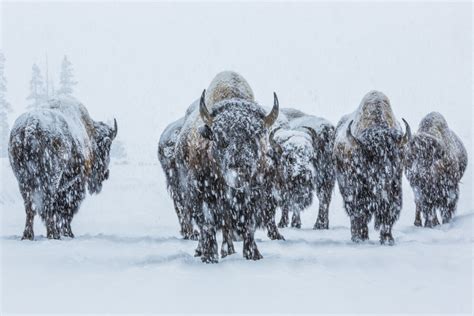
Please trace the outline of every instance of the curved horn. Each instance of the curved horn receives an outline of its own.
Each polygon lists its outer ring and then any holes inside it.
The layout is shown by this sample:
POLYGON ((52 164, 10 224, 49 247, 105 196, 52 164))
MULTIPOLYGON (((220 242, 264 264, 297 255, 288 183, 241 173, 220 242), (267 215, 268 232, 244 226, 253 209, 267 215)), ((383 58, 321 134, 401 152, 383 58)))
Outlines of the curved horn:
POLYGON ((202 119, 206 125, 211 126, 213 121, 212 117, 209 112, 205 103, 205 96, 206 90, 204 89, 201 96, 200 100, 200 104, 199 107, 200 115, 202 119))
POLYGON ((117 137, 118 129, 117 122, 115 118, 114 119, 114 128, 112 134, 112 139, 115 139, 116 135, 117 137))
POLYGON ((353 119, 349 124, 349 125, 346 131, 346 135, 349 140, 354 142, 359 145, 362 146, 362 142, 361 144, 360 140, 353 136, 351 129, 353 123, 353 119))
POLYGON ((275 92, 274 93, 274 103, 273 107, 271 111, 264 119, 265 126, 268 128, 273 125, 276 121, 279 114, 279 103, 278 98, 275 92))
POLYGON ((277 142, 274 140, 274 136, 277 131, 281 129, 281 127, 277 127, 279 128, 274 129, 270 132, 269 137, 270 146, 273 147, 279 146, 277 142))
POLYGON ((405 127, 405 134, 402 138, 401 140, 401 144, 403 145, 407 143, 411 140, 412 135, 411 133, 411 129, 407 121, 403 118, 402 119, 403 123, 404 121, 405 127))

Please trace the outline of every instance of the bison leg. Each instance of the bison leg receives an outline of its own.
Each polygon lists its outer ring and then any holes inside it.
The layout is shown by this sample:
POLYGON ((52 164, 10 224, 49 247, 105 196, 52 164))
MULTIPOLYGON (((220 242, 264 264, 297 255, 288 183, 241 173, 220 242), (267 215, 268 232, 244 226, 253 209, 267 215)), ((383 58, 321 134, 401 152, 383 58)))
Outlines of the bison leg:
POLYGON ((33 227, 35 212, 32 208, 32 205, 30 201, 29 201, 25 203, 26 218, 25 229, 22 238, 22 240, 34 240, 34 234, 33 227))
POLYGON ((431 203, 424 203, 423 209, 424 217, 425 215, 425 220, 424 227, 432 228, 439 224, 439 222, 436 215, 436 211, 434 207, 431 203))
POLYGON ((299 209, 294 209, 293 212, 291 226, 292 227, 300 229, 301 228, 301 224, 300 211, 299 209))
POLYGON ((63 217, 62 222, 61 232, 63 236, 73 238, 75 237, 73 233, 71 228, 72 216, 71 216, 68 215, 63 217))
POLYGON ((181 226, 181 233, 184 239, 197 240, 198 240, 199 235, 198 231, 194 230, 193 226, 190 212, 183 211, 180 218, 179 218, 181 226))
POLYGON ((328 218, 329 207, 331 200, 333 188, 334 188, 335 181, 334 177, 333 180, 327 184, 323 185, 322 189, 317 191, 317 195, 319 203, 319 208, 318 217, 313 229, 329 229, 329 216, 328 218))
POLYGON ((233 238, 233 234, 232 227, 225 224, 222 230, 223 238, 221 249, 221 257, 224 258, 228 255, 232 255, 232 254, 236 253, 233 243, 232 238, 233 238))
POLYGON ((444 224, 449 223, 454 215, 459 195, 458 190, 458 188, 454 188, 454 190, 450 190, 448 193, 447 201, 445 206, 441 208, 441 212, 442 222, 444 224))
POLYGON ((389 245, 394 245, 394 239, 391 231, 392 227, 391 225, 383 224, 380 233, 380 243, 384 245, 386 244, 389 245))
POLYGON ((54 215, 52 214, 47 214, 46 217, 46 222, 47 238, 50 239, 60 239, 60 235, 57 221, 54 215))
POLYGON ((201 258, 202 262, 207 263, 218 263, 218 248, 216 236, 216 231, 215 227, 206 225, 201 231, 201 247, 202 251, 201 258))
POLYGON ((414 225, 418 227, 420 227, 422 226, 421 213, 421 208, 417 203, 416 208, 416 212, 414 225))
POLYGON ((254 238, 255 230, 255 222, 250 214, 246 214, 245 219, 243 233, 243 256, 248 260, 258 260, 263 258, 258 249, 254 238))
POLYGON ((368 229, 368 225, 364 218, 358 217, 351 217, 351 240, 356 243, 365 241, 369 239, 368 229))
POLYGON ((268 221, 267 226, 267 236, 272 240, 285 240, 284 236, 279 233, 278 229, 274 220, 275 219, 272 219, 268 221))
POLYGON ((329 207, 330 198, 329 196, 329 201, 323 198, 319 198, 319 208, 318 217, 316 222, 314 225, 313 229, 328 229, 329 227, 328 211, 329 207))
POLYGON ((46 227, 47 239, 60 239, 59 221, 62 220, 57 213, 58 208, 56 204, 52 194, 46 194, 44 199, 43 210, 41 214, 42 219, 45 223, 46 227))
POLYGON ((279 228, 283 228, 288 227, 289 221, 289 211, 287 207, 282 207, 282 215, 280 221, 278 225, 279 228))

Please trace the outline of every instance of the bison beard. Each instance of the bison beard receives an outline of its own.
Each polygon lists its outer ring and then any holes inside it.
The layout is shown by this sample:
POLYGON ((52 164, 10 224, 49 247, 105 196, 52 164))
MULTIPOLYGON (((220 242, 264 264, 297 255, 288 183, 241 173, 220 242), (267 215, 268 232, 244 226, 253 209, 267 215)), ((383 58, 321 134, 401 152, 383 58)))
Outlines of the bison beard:
POLYGON ((71 228, 71 221, 85 196, 86 184, 91 194, 100 192, 103 181, 107 179, 109 174, 108 167, 110 146, 117 133, 116 121, 113 129, 101 122, 93 122, 81 104, 63 104, 59 101, 53 100, 47 107, 24 114, 17 119, 10 135, 9 148, 10 162, 19 184, 20 191, 24 201, 26 216, 25 228, 22 239, 34 240, 33 224, 35 213, 39 214, 46 225, 47 233, 47 238, 59 239, 61 235, 68 237, 74 237, 71 228), (80 112, 84 116, 67 117, 80 112), (85 131, 81 134, 76 131, 85 131))

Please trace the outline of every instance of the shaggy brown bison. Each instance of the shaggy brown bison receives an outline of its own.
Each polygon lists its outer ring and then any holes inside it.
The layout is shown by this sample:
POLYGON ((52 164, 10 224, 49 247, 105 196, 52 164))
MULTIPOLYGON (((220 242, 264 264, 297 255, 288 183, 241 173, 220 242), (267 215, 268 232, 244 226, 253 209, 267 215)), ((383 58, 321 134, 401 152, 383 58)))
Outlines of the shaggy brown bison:
POLYGON ((22 239, 34 240, 33 223, 35 214, 39 214, 46 225, 48 238, 59 239, 61 235, 74 238, 71 228, 71 221, 85 196, 86 186, 91 194, 100 192, 103 181, 109 178, 109 155, 111 144, 117 133, 117 124, 114 120, 114 127, 110 127, 102 122, 97 122, 91 119, 85 107, 77 101, 69 98, 52 99, 41 108, 23 114, 16 121, 12 129, 9 142, 9 156, 11 165, 19 184, 20 191, 24 200, 26 215, 26 223, 22 239))
POLYGON ((265 221, 266 199, 268 195, 268 188, 265 184, 265 176, 268 172, 268 132, 278 116, 279 111, 278 98, 274 95, 274 104, 270 113, 266 113, 262 107, 253 100, 253 93, 244 78, 235 72, 224 72, 217 75, 209 87, 208 92, 204 91, 199 101, 199 106, 190 108, 177 138, 175 153, 176 166, 180 173, 179 179, 183 197, 182 208, 191 213, 191 217, 198 225, 200 232, 199 244, 196 253, 205 263, 218 261, 218 250, 216 236, 216 230, 222 229, 224 237, 220 255, 225 256, 235 252, 232 242, 233 231, 238 231, 242 236, 244 244, 244 258, 257 260, 262 258, 254 239, 254 233, 257 226, 265 221))
POLYGON ((301 228, 300 212, 312 204, 314 191, 319 200, 319 214, 313 229, 328 229, 329 222, 328 217, 328 211, 335 182, 335 173, 332 155, 335 133, 335 128, 331 123, 324 119, 303 113, 294 109, 281 109, 282 114, 287 121, 287 126, 272 131, 270 135, 270 142, 274 151, 274 159, 277 176, 275 182, 278 204, 282 211, 282 216, 278 227, 285 227, 289 225, 288 212, 293 211, 291 227, 301 228))
POLYGON ((341 194, 343 198, 346 211, 350 218, 352 239, 354 242, 368 240, 368 225, 373 215, 375 220, 375 228, 380 230, 380 242, 393 244, 392 227, 399 216, 402 205, 402 175, 403 167, 402 162, 404 146, 410 137, 410 127, 405 120, 406 131, 405 135, 395 118, 388 98, 382 92, 372 91, 365 95, 359 107, 354 113, 344 116, 337 125, 334 152, 336 167, 336 174, 341 194))
POLYGON ((416 211, 415 226, 421 226, 421 212, 425 219, 424 227, 432 227, 439 224, 436 213, 437 208, 440 211, 442 222, 446 223, 450 221, 454 214, 459 195, 459 184, 467 165, 467 152, 459 137, 449 128, 447 122, 440 113, 432 112, 425 116, 420 123, 419 128, 406 148, 405 171, 406 176, 415 194, 416 211))

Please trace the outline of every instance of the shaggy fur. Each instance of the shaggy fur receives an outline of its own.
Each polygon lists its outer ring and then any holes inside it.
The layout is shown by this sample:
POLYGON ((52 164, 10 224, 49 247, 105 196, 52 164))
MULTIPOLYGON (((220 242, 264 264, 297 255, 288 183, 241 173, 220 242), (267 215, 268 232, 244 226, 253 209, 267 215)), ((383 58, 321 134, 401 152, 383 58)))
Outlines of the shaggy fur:
POLYGON ((459 184, 467 165, 467 153, 464 146, 459 138, 448 126, 447 122, 441 114, 433 112, 425 116, 421 122, 418 130, 406 148, 405 173, 415 194, 416 211, 415 226, 421 226, 421 212, 425 219, 424 227, 431 227, 439 225, 435 210, 439 209, 443 223, 448 223, 454 215, 459 195, 459 184))
POLYGON ((282 114, 287 118, 287 130, 283 129, 275 134, 273 145, 275 155, 274 159, 278 172, 278 176, 275 182, 278 199, 278 205, 282 210, 282 216, 278 227, 285 227, 289 225, 288 212, 293 211, 291 226, 301 228, 301 222, 299 213, 311 205, 313 201, 314 190, 319 200, 319 214, 313 229, 328 229, 329 222, 328 217, 328 211, 335 182, 335 174, 332 156, 335 134, 335 127, 326 120, 306 114, 294 109, 282 109, 282 114))
MULTIPOLYGON (((267 143, 269 118, 261 107, 253 101, 253 93, 250 99, 248 85, 242 77, 234 73, 229 73, 225 75, 221 74, 211 83, 209 92, 202 95, 199 108, 188 111, 177 140, 175 149, 176 165, 181 183, 179 187, 184 188, 183 209, 191 213, 191 217, 199 226, 200 236, 196 254, 206 263, 218 261, 216 231, 222 228, 223 238, 220 256, 224 257, 235 252, 232 241, 233 231, 239 232, 244 240, 244 258, 257 260, 262 258, 254 239, 255 229, 265 221, 265 211, 268 207, 266 199, 268 188, 263 181, 268 169, 267 153, 268 147, 267 143), (211 104, 206 104, 206 95, 211 95, 211 104), (229 77, 239 79, 229 81, 229 77)), ((273 116, 278 113, 278 105, 273 116)))
POLYGON ((180 175, 180 171, 177 167, 175 154, 175 150, 178 137, 185 119, 184 117, 168 125, 160 137, 158 148, 158 158, 166 177, 167 187, 174 204, 175 209, 181 229, 180 234, 186 239, 198 240, 198 232, 194 230, 190 212, 184 209, 183 203, 185 188, 181 187, 180 175))
POLYGON ((24 114, 17 119, 12 129, 9 142, 9 156, 11 165, 19 184, 20 191, 24 200, 26 215, 26 221, 23 239, 34 240, 33 223, 35 214, 39 214, 46 225, 48 238, 59 239, 61 235, 69 237, 74 237, 71 228, 71 221, 85 196, 86 186, 91 194, 101 192, 102 182, 108 178, 109 174, 108 170, 110 146, 117 133, 116 125, 114 129, 101 122, 95 122, 89 116, 84 106, 73 100, 56 99, 51 101, 44 107, 24 114))
POLYGON ((402 159, 403 147, 410 135, 409 127, 406 123, 407 130, 406 134, 402 136, 402 131, 393 114, 388 98, 381 92, 371 91, 363 99, 357 111, 350 115, 344 116, 338 124, 336 131, 336 139, 334 149, 334 155, 336 166, 336 174, 346 211, 351 221, 351 233, 353 242, 368 240, 368 225, 373 215, 375 219, 375 228, 380 230, 380 243, 393 244, 394 240, 391 231, 394 224, 399 216, 402 205, 402 159))

